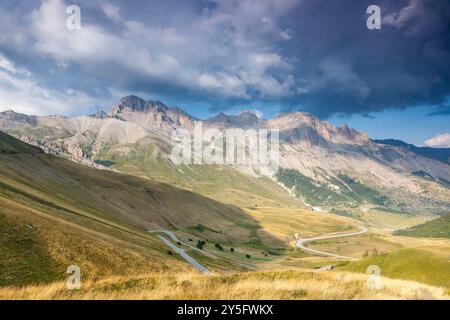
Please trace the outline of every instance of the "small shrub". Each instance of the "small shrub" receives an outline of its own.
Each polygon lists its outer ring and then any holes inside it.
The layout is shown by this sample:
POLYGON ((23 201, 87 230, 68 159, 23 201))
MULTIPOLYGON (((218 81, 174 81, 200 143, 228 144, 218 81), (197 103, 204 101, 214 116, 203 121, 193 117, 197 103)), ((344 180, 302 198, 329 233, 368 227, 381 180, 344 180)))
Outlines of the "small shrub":
POLYGON ((196 247, 201 250, 203 250, 203 246, 206 244, 205 241, 199 240, 198 239, 196 247))
POLYGON ((375 257, 376 257, 380 254, 378 254, 378 250, 375 248, 373 248, 372 252, 372 256, 375 257))

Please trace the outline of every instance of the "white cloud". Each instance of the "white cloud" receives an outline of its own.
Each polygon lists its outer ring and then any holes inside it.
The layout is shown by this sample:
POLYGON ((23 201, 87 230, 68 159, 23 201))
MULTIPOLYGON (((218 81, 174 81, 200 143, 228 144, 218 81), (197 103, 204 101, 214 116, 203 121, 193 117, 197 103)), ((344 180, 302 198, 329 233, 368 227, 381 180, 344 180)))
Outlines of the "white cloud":
POLYGON ((425 141, 425 145, 429 146, 430 147, 443 147, 450 148, 450 133, 442 133, 444 134, 439 134, 425 141))
POLYGON ((0 69, 2 69, 12 74, 18 74, 26 76, 32 75, 31 74, 29 71, 22 68, 16 68, 16 67, 13 62, 8 59, 1 54, 1 51, 0 54, 0 69))
POLYGON ((16 73, 17 71, 13 63, 4 57, 0 54, 0 68, 5 70, 11 73, 16 73))
POLYGON ((120 14, 120 10, 118 7, 111 4, 107 2, 103 1, 100 5, 102 9, 108 17, 114 20, 119 21, 121 20, 120 14))
POLYGON ((279 54, 272 52, 265 38, 268 34, 276 36, 285 42, 286 36, 276 22, 278 17, 297 1, 288 0, 280 1, 236 1, 232 6, 229 1, 217 1, 217 9, 205 12, 188 25, 178 26, 155 27, 136 21, 122 19, 119 8, 103 2, 101 7, 108 17, 121 23, 124 29, 122 33, 112 33, 100 26, 87 24, 84 20, 82 30, 71 31, 64 28, 66 17, 65 10, 66 4, 61 0, 44 0, 40 8, 34 11, 30 18, 32 35, 34 39, 34 48, 40 52, 53 58, 60 64, 74 63, 106 79, 147 78, 181 87, 191 91, 198 91, 222 97, 253 98, 255 94, 264 97, 280 97, 289 95, 293 90, 295 80, 289 73, 289 63, 279 54), (274 69, 278 71, 277 78, 271 74, 274 69), (261 22, 260 16, 268 18, 267 22, 261 22), (259 21, 255 28, 248 27, 259 21), (250 29, 258 31, 250 33, 250 29))
POLYGON ((245 110, 241 110, 236 114, 248 113, 246 112, 254 114, 257 118, 262 119, 264 117, 264 113, 262 111, 255 109, 243 109, 245 110))
POLYGON ((291 30, 286 29, 288 30, 283 30, 280 32, 280 36, 285 40, 291 40, 293 37, 291 30))
POLYGON ((65 92, 61 92, 50 89, 40 84, 29 75, 25 76, 0 70, 0 111, 11 109, 17 112, 36 115, 57 114, 71 114, 74 110, 81 111, 86 111, 98 102, 94 98, 89 96, 83 92, 68 88, 65 92))
POLYGON ((411 0, 409 4, 398 12, 394 12, 388 15, 383 18, 383 23, 389 25, 399 28, 403 27, 413 19, 420 15, 421 7, 423 7, 421 4, 421 0, 411 0))
POLYGON ((138 93, 152 97, 161 88, 171 92, 220 99, 237 98, 249 101, 267 98, 280 98, 292 95, 296 89, 295 79, 291 73, 293 69, 289 59, 281 54, 276 44, 291 40, 291 31, 282 26, 283 17, 300 0, 212 0, 216 5, 193 12, 173 12, 165 19, 156 16, 140 21, 125 17, 127 11, 116 2, 117 6, 105 0, 81 6, 82 30, 68 30, 66 26, 68 0, 39 0, 36 6, 25 6, 10 14, 0 5, 0 30, 0 44, 8 49, 8 56, 0 54, 0 109, 11 108, 22 113, 44 114, 55 113, 80 114, 107 101, 103 106, 107 106, 111 97, 117 98, 113 92, 138 93), (102 95, 93 97, 93 90, 98 90, 102 95), (99 14, 105 14, 102 19, 94 19, 99 14))
POLYGON ((444 1, 443 2, 427 0, 410 0, 408 4, 397 12, 390 13, 383 18, 382 25, 385 25, 404 30, 408 35, 412 36, 426 33, 430 34, 435 32, 442 28, 446 28, 447 24, 449 4, 444 1))

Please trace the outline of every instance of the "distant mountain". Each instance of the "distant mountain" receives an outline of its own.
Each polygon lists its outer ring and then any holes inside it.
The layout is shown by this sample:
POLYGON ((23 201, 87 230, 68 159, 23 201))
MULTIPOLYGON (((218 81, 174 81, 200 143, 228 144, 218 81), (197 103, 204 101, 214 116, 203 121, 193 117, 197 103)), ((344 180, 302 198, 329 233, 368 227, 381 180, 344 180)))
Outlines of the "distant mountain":
POLYGON ((440 148, 422 147, 418 147, 400 140, 392 139, 385 139, 383 140, 375 139, 371 140, 378 144, 389 145, 397 147, 403 147, 417 154, 433 159, 441 161, 446 163, 450 163, 450 148, 440 148))
POLYGON ((450 206, 450 164, 439 157, 417 152, 417 147, 397 146, 370 140, 367 134, 345 126, 337 127, 310 114, 302 112, 282 113, 271 119, 263 119, 249 111, 236 115, 219 114, 202 122, 206 128, 277 129, 280 135, 280 171, 269 178, 260 178, 258 166, 175 166, 169 158, 173 146, 172 133, 179 128, 192 131, 195 121, 200 121, 180 108, 170 107, 159 101, 145 100, 135 96, 127 96, 114 105, 110 112, 87 116, 69 117, 57 116, 37 117, 18 114, 11 111, 0 113, 0 128, 27 142, 37 145, 47 152, 66 156, 75 161, 91 165, 106 165, 111 168, 135 175, 149 177, 190 189, 221 201, 247 206, 256 204, 274 206, 293 201, 293 195, 308 205, 334 209, 353 207, 382 206, 406 212, 422 212, 445 213, 450 206))
POLYGON ((0 128, 5 129, 21 127, 32 126, 36 126, 38 117, 23 114, 14 112, 13 110, 6 110, 8 111, 0 112, 0 128))
POLYGON ((94 114, 90 115, 93 118, 99 119, 103 119, 108 118, 108 115, 103 111, 99 111, 94 114))
POLYGON ((116 104, 108 114, 108 116, 114 118, 125 121, 136 123, 148 128, 159 130, 167 133, 172 131, 174 129, 182 127, 192 129, 196 118, 177 107, 170 108, 160 101, 156 101, 150 100, 146 101, 138 97, 132 95, 123 98, 116 104))
POLYGON ((141 112, 145 111, 146 101, 136 96, 131 95, 123 98, 112 108, 112 114, 116 114, 124 112, 141 112))
POLYGON ((250 111, 245 111, 237 115, 227 115, 222 112, 217 115, 205 120, 205 123, 210 126, 220 127, 225 128, 235 127, 244 129, 253 127, 260 127, 264 121, 261 119, 254 113, 250 111))

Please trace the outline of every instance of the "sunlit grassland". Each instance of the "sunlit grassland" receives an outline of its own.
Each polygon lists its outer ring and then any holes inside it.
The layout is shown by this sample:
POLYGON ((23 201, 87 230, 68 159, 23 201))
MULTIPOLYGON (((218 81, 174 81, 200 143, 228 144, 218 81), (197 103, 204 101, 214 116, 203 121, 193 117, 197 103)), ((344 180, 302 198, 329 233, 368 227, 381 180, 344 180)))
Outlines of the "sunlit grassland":
POLYGON ((403 230, 397 230, 393 233, 396 235, 400 235, 414 237, 440 238, 450 238, 450 212, 448 214, 420 224, 413 226, 407 228, 403 230))
POLYGON ((342 270, 360 272, 366 272, 369 265, 375 265, 379 267, 383 276, 391 278, 411 280, 432 285, 441 286, 450 289, 450 257, 449 259, 450 246, 432 247, 405 248, 384 254, 379 254, 376 256, 368 257, 359 261, 352 262, 342 268, 342 270))
POLYGON ((413 215, 394 213, 395 212, 381 211, 374 208, 364 212, 360 212, 360 219, 366 223, 369 226, 380 231, 384 231, 391 232, 398 229, 408 228, 409 227, 420 224, 433 219, 437 217, 434 215, 413 215))
POLYGON ((21 286, 36 283, 47 283, 61 280, 67 277, 66 272, 67 266, 76 265, 80 267, 85 277, 100 278, 108 276, 124 274, 145 270, 154 271, 175 270, 186 265, 176 257, 168 256, 157 239, 124 227, 118 229, 108 225, 81 218, 72 220, 63 218, 57 213, 29 202, 25 205, 0 197, 0 246, 2 250, 2 257, 0 261, 0 286, 11 285, 21 286))
POLYGON ((149 274, 118 277, 113 277, 99 281, 82 281, 81 290, 68 290, 63 282, 48 285, 34 286, 19 289, 13 288, 6 288, 0 289, 0 299, 192 299, 197 300, 220 299, 249 299, 253 300, 264 299, 450 299, 445 289, 421 284, 414 282, 381 278, 380 287, 375 289, 370 289, 368 285, 368 275, 343 272, 319 272, 292 270, 280 270, 278 271, 231 273, 223 273, 207 276, 196 273, 149 274))

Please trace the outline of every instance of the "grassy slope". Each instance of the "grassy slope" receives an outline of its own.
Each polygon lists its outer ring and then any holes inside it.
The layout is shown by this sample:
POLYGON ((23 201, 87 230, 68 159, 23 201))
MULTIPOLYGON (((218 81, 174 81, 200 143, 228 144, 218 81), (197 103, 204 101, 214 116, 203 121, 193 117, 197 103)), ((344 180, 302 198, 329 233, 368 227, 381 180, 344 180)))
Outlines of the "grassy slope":
POLYGON ((450 238, 450 214, 446 215, 438 218, 409 228, 404 230, 397 230, 393 233, 396 235, 408 236, 413 237, 419 237, 442 238, 450 238))
POLYGON ((36 231, 30 224, 24 223, 14 223, 10 218, 5 215, 0 215, 0 245, 2 256, 0 260, 0 286, 11 285, 25 285, 30 283, 45 282, 51 282, 58 278, 58 265, 46 252, 44 242, 38 236, 36 231))
POLYGON ((369 226, 376 229, 385 231, 391 233, 393 230, 407 228, 415 225, 423 223, 427 221, 436 217, 437 216, 431 215, 413 215, 401 212, 395 211, 388 211, 384 209, 375 208, 371 208, 365 212, 357 211, 352 213, 355 217, 357 214, 359 219, 363 221, 369 226))
MULTIPOLYGON (((96 213, 87 205, 82 202, 75 206, 68 198, 62 199, 56 196, 57 188, 52 193, 46 194, 10 180, 11 171, 7 179, 1 173, 0 198, 0 234, 1 251, 7 253, 1 258, 0 285, 20 285, 60 280, 66 277, 65 271, 68 266, 74 264, 80 266, 84 277, 102 277, 115 274, 126 274, 140 270, 149 270, 160 271, 172 268, 176 269, 185 266, 177 257, 169 257, 160 241, 135 227, 100 212, 96 213)), ((4 156, 0 156, 0 171, 6 169, 4 156)), ((42 159, 40 154, 33 163, 38 164, 42 159)), ((27 155, 15 155, 23 160, 27 155)), ((61 174, 56 170, 51 173, 55 175, 61 174)))
POLYGON ((31 154, 42 153, 42 150, 38 148, 25 143, 21 141, 16 139, 9 135, 0 131, 0 154, 13 154, 26 153, 31 154))
MULTIPOLYGON (((66 160, 38 153, 30 153, 28 148, 16 148, 22 144, 8 138, 1 140, 4 146, 8 146, 9 153, 0 156, 0 245, 5 254, 0 270, 0 285, 19 285, 59 280, 65 277, 65 269, 72 264, 79 264, 86 277, 125 274, 139 270, 155 271, 169 269, 178 269, 186 264, 177 256, 168 256, 166 247, 155 237, 145 230, 163 227, 176 230, 177 234, 187 237, 187 231, 199 224, 206 224, 209 228, 200 235, 210 241, 234 241, 246 243, 258 223, 242 210, 166 184, 111 172, 87 168, 66 160)), ((212 266, 229 269, 238 268, 221 259, 211 262, 212 266)), ((209 260, 199 255, 198 259, 209 260)))
POLYGON ((218 202, 189 191, 173 187, 167 184, 111 172, 87 168, 69 161, 45 155, 25 155, 3 155, 0 160, 0 174, 2 178, 0 185, 0 189, 5 196, 11 194, 18 195, 26 201, 31 200, 56 209, 63 208, 69 212, 79 212, 81 208, 85 216, 94 217, 118 223, 124 223, 144 229, 152 229, 160 227, 183 231, 199 224, 206 224, 210 229, 223 231, 222 233, 206 232, 212 239, 245 238, 250 228, 257 227, 257 223, 243 211, 236 207, 218 202), (208 217, 207 223, 204 217, 208 217))
POLYGON ((81 219, 76 222, 71 222, 58 216, 58 212, 53 212, 44 207, 39 208, 30 202, 25 205, 16 204, 12 201, 7 201, 0 197, 0 203, 2 207, 0 211, 1 223, 0 228, 2 232, 0 239, 2 254, 0 273, 0 286, 10 285, 19 286, 37 283, 46 283, 66 279, 65 271, 69 265, 80 265, 83 278, 101 278, 114 275, 125 275, 146 270, 160 271, 183 268, 185 264, 174 257, 168 256, 157 239, 132 232, 121 232, 108 227, 102 224, 93 224, 81 219))
MULTIPOLYGON (((302 206, 301 202, 289 195, 285 190, 270 179, 263 177, 253 177, 243 174, 232 168, 224 166, 192 165, 188 166, 184 165, 176 166, 159 154, 154 145, 148 145, 142 146, 137 144, 124 147, 115 147, 105 146, 100 153, 96 155, 97 161, 106 162, 113 168, 125 173, 150 178, 185 188, 220 201, 237 205, 243 207, 258 205, 275 207, 288 206, 302 206)), ((163 152, 171 152, 167 150, 163 152)))
POLYGON ((404 248, 385 254, 367 258, 360 261, 352 262, 342 268, 341 270, 365 273, 369 266, 374 265, 380 267, 382 276, 393 278, 410 280, 448 288, 450 288, 450 264, 448 260, 448 255, 432 248, 404 248))
POLYGON ((406 281, 385 279, 381 278, 381 289, 370 290, 367 285, 367 275, 338 272, 326 272, 319 273, 304 271, 282 270, 280 271, 218 274, 211 276, 203 276, 198 274, 186 273, 133 275, 129 277, 116 277, 97 282, 89 282, 84 284, 81 290, 70 291, 66 290, 63 283, 57 283, 45 286, 30 287, 18 290, 12 289, 0 289, 0 299, 148 299, 190 299, 197 300, 220 299, 248 299, 253 300, 262 299, 266 300, 279 299, 431 299, 450 299, 443 289, 406 281))

